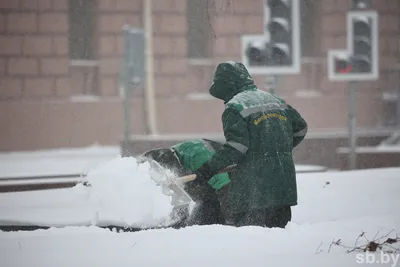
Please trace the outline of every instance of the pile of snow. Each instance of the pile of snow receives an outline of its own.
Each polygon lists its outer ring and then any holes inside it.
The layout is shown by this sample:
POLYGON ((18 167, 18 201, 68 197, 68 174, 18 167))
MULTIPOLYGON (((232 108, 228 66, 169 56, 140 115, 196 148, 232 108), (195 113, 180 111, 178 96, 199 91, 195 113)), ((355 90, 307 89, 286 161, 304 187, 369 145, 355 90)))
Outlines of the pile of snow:
POLYGON ((120 156, 95 168, 87 174, 86 179, 91 186, 85 186, 80 182, 74 188, 38 191, 0 194, 0 225, 38 225, 42 226, 91 225, 111 225, 142 228, 160 226, 167 226, 173 224, 178 218, 171 218, 171 213, 173 209, 171 196, 167 196, 162 193, 162 188, 151 179, 153 172, 147 162, 138 164, 135 158, 120 156))
POLYGON ((162 194, 161 188, 152 180, 150 166, 147 162, 138 165, 136 158, 131 157, 119 157, 89 172, 86 179, 90 183, 91 187, 85 187, 81 185, 77 185, 75 189, 78 194, 82 190, 89 194, 89 201, 95 212, 93 224, 98 224, 98 220, 104 210, 115 219, 127 225, 152 225, 169 224, 166 220, 169 216, 173 208, 171 204, 171 197, 162 194))

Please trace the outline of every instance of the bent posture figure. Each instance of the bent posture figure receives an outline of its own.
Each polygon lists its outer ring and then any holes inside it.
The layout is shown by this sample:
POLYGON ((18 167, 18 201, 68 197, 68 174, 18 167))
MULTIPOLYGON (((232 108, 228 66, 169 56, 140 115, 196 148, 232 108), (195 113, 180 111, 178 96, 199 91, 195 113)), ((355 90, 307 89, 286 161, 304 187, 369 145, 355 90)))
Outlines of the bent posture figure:
MULTIPOLYGON (((215 141, 204 139, 192 140, 179 143, 168 148, 153 149, 143 154, 142 157, 154 160, 164 167, 171 170, 179 176, 190 174, 201 166, 210 159, 214 154, 216 149, 220 148, 222 144, 215 141)), ((230 181, 228 172, 214 175, 207 184, 201 185, 197 185, 190 182, 186 184, 185 189, 192 198, 197 204, 191 215, 189 220, 184 223, 187 225, 200 225, 221 224, 225 221, 222 216, 219 199, 223 197, 221 194, 222 190, 230 181)), ((186 206, 182 212, 188 212, 186 206)))
POLYGON ((284 228, 291 219, 291 206, 297 205, 297 192, 295 166, 292 154, 293 149, 303 140, 307 132, 307 123, 295 109, 277 96, 258 89, 244 65, 237 62, 226 62, 218 65, 210 91, 211 95, 225 102, 225 109, 222 115, 222 122, 226 143, 216 151, 212 158, 195 171, 198 178, 193 182, 204 186, 217 171, 233 164, 237 164, 235 172, 230 175, 231 182, 222 189, 225 194, 222 203, 223 213, 227 224, 236 226, 253 225, 268 227, 280 227, 284 228))

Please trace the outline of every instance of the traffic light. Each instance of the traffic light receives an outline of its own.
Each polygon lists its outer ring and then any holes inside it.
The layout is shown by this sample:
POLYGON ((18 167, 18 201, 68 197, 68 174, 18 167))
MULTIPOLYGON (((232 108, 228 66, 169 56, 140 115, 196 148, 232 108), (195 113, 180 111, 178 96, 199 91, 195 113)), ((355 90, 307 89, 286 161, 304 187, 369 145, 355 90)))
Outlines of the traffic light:
POLYGON ((266 26, 266 30, 270 35, 270 42, 269 48, 270 64, 280 66, 284 65, 289 66, 292 64, 293 60, 293 29, 293 21, 291 1, 279 0, 267 0, 267 7, 266 7, 269 11, 269 20, 266 26))
POLYGON ((335 72, 338 73, 343 74, 347 74, 351 72, 352 71, 352 67, 351 58, 348 56, 336 56, 334 59, 334 64, 335 72))
POLYGON ((127 25, 125 25, 123 29, 123 34, 124 46, 123 57, 121 61, 121 64, 119 76, 120 88, 122 91, 120 92, 122 96, 127 97, 131 94, 131 90, 141 88, 142 90, 145 86, 145 33, 143 29, 136 28, 132 28, 127 25))
POLYGON ((364 11, 356 10, 348 12, 347 19, 348 32, 347 37, 348 49, 341 51, 329 51, 328 60, 329 75, 331 80, 374 80, 378 78, 379 67, 378 28, 378 14, 374 11, 364 11))
POLYGON ((372 35, 373 27, 372 29, 373 22, 371 16, 354 16, 352 19, 352 24, 353 32, 352 37, 353 57, 354 71, 358 73, 368 73, 372 71, 372 67, 373 61, 372 54, 373 44, 372 35))
POLYGON ((277 74, 296 74, 300 72, 300 17, 299 0, 264 0, 264 35, 250 35, 242 36, 242 61, 252 74, 266 74, 270 75, 277 74))
POLYGON ((264 66, 268 64, 268 45, 266 41, 260 40, 256 40, 252 42, 249 42, 247 46, 244 54, 248 59, 248 65, 251 66, 264 66))

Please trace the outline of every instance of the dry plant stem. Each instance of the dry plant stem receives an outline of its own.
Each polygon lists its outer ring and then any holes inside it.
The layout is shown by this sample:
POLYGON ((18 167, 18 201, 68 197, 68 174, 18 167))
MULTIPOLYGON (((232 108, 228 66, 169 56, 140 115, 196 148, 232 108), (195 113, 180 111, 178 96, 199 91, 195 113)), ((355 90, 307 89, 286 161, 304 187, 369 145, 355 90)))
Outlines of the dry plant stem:
POLYGON ((362 232, 356 239, 353 247, 343 245, 341 241, 341 239, 336 240, 333 240, 329 247, 328 253, 334 245, 335 246, 339 246, 347 249, 346 253, 350 253, 356 251, 368 252, 366 251, 374 252, 378 249, 383 250, 384 247, 392 249, 385 252, 390 253, 396 253, 400 252, 400 248, 396 248, 391 245, 391 244, 395 243, 400 242, 400 239, 396 233, 396 238, 388 238, 389 235, 395 231, 393 230, 382 236, 377 238, 379 231, 375 234, 374 238, 371 241, 366 237, 365 232, 362 232), (366 241, 366 243, 362 245, 357 245, 360 239, 360 238, 364 238, 366 241), (383 242, 378 240, 385 239, 383 238, 387 238, 383 242))

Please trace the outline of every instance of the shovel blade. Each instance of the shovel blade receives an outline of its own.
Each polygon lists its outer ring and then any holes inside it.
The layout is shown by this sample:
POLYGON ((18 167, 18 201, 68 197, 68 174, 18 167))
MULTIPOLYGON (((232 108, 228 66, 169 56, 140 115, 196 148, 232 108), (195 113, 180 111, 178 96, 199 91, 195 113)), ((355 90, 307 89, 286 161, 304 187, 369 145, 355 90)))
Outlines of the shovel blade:
POLYGON ((189 204, 192 200, 188 193, 184 190, 184 186, 175 181, 176 177, 172 172, 166 169, 157 162, 151 159, 148 160, 150 167, 150 176, 157 184, 161 186, 162 192, 165 195, 172 197, 171 202, 172 206, 177 206, 189 204))
POLYGON ((171 203, 173 206, 177 206, 186 205, 193 201, 192 200, 188 193, 184 190, 184 188, 177 183, 173 180, 172 180, 170 185, 169 187, 172 193, 172 198, 171 203))

